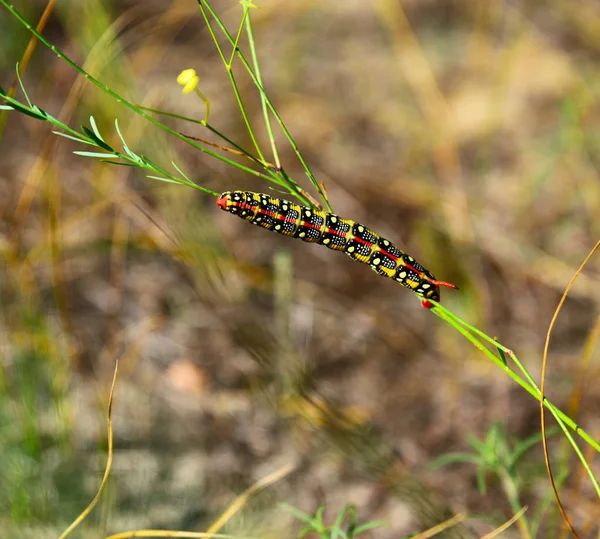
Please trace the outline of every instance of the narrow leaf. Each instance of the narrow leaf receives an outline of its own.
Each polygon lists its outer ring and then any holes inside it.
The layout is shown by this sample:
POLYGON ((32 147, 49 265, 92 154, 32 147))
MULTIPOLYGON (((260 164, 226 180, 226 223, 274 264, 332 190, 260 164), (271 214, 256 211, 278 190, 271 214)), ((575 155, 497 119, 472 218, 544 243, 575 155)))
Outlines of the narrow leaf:
POLYGON ((139 157, 135 153, 131 151, 124 138, 120 130, 118 122, 118 119, 115 119, 115 124, 116 130, 121 141, 124 149, 127 154, 134 159, 139 160, 139 157))
POLYGON ((51 132, 59 136, 73 140, 80 143, 94 146, 96 145, 80 135, 72 135, 64 133, 57 131, 53 131, 51 132))
POLYGON ((24 95, 30 107, 32 107, 32 103, 28 95, 21 78, 20 71, 20 64, 18 61, 16 64, 16 74, 19 84, 24 95))
POLYGON ((74 151, 74 154, 83 156, 99 158, 118 158, 119 156, 115 154, 104 153, 96 152, 74 151))
POLYGON ((32 117, 39 120, 46 120, 45 116, 42 116, 16 101, 11 101, 9 106, 15 110, 24 114, 32 117))
POLYGON ((103 142, 105 142, 98 129, 94 118, 93 116, 90 116, 90 124, 97 138, 103 142))
POLYGON ((378 527, 386 527, 390 525, 387 522, 383 521, 371 521, 373 522, 366 523, 359 526, 354 530, 354 534, 355 536, 368 530, 371 529, 378 527))
POLYGON ((115 161, 108 159, 101 159, 101 162, 106 163, 122 166, 134 167, 139 168, 137 164, 127 162, 123 162, 115 161))
POLYGON ((99 139, 93 131, 86 127, 87 126, 82 125, 81 130, 92 140, 96 143, 96 145, 110 152, 114 152, 114 149, 107 144, 101 139, 99 139))

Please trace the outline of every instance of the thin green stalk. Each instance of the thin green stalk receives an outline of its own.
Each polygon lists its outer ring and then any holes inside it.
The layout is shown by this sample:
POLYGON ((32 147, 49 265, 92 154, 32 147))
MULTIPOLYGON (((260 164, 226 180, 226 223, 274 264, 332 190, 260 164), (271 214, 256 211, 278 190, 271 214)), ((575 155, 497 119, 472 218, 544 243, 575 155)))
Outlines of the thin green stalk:
POLYGON ((179 139, 187 143, 206 154, 247 173, 265 179, 269 179, 266 175, 213 152, 198 144, 147 114, 141 109, 125 99, 92 76, 53 45, 42 35, 33 28, 27 21, 14 7, 5 0, 0 0, 0 3, 6 7, 21 23, 29 31, 33 34, 47 47, 89 81, 114 99, 145 119, 151 123, 163 129, 170 134, 179 139))
MULTIPOLYGON (((264 96, 264 93, 260 92, 261 100, 261 107, 262 107, 265 124, 268 136, 270 142, 275 163, 279 170, 281 167, 279 156, 269 116, 269 112, 267 106, 264 96)), ((246 17, 246 30, 249 42, 254 69, 258 82, 262 85, 262 79, 253 35, 251 17, 246 17)))
MULTIPOLYGON (((233 90, 241 113, 248 132, 253 144, 260 159, 265 160, 255 136, 251 125, 236 81, 232 71, 231 67, 227 61, 209 19, 204 10, 201 9, 207 27, 228 74, 230 81, 233 90)), ((233 53, 235 53, 237 47, 232 39, 230 39, 230 43, 234 46, 233 53)), ((242 25, 240 25, 240 30, 241 32, 242 25)))
POLYGON ((249 9, 247 6, 243 6, 243 13, 242 18, 239 25, 235 41, 232 48, 232 52, 230 57, 229 62, 226 63, 226 67, 228 71, 231 70, 236 51, 238 48, 239 41, 243 30, 244 24, 248 17, 248 13, 249 9))
MULTIPOLYGON (((492 339, 481 331, 467 323, 463 320, 436 302, 437 307, 441 308, 448 317, 458 322, 464 326, 472 330, 473 332, 494 344, 496 348, 505 352, 510 356, 519 368, 534 391, 530 393, 540 399, 541 393, 540 388, 528 371, 518 358, 514 352, 500 344, 496 339, 492 339)), ((552 412, 563 431, 566 430, 563 422, 567 416, 553 406, 545 406, 552 412)), ((590 468, 580 451, 574 440, 570 443, 574 448, 576 452, 583 460, 584 466, 590 475, 593 483, 597 487, 598 483, 591 472, 590 468)), ((505 360, 501 363, 507 368, 505 360)), ((498 364, 497 356, 493 356, 498 364)), ((571 436, 567 436, 568 440, 572 440, 571 436)))
MULTIPOLYGON (((265 101, 297 156, 303 167, 309 179, 323 200, 328 210, 333 211, 320 185, 317 181, 301 153, 290 133, 256 76, 242 52, 238 48, 237 53, 239 57, 258 90, 264 98, 265 101)), ((210 4, 207 0, 197 0, 199 6, 203 14, 204 18, 208 21, 204 6, 205 5, 221 29, 223 33, 233 46, 234 40, 210 4)))
POLYGON ((549 409, 550 411, 561 428, 566 437, 571 444, 580 460, 583 466, 591 480, 597 493, 598 497, 600 497, 600 485, 597 480, 590 466, 578 445, 573 438, 571 434, 566 428, 562 420, 558 414, 558 410, 551 407, 549 409))
POLYGON ((221 132, 216 129, 212 125, 200 120, 158 109, 137 105, 140 109, 169 117, 182 120, 201 125, 219 137, 256 164, 264 168, 268 174, 270 174, 277 184, 284 186, 280 183, 280 179, 275 172, 272 171, 272 164, 262 161, 247 151, 221 132))
POLYGON ((161 174, 163 177, 147 176, 151 178, 172 183, 188 186, 214 196, 219 196, 216 192, 201 186, 191 181, 176 164, 171 162, 175 169, 182 175, 184 179, 174 176, 148 158, 134 153, 128 146, 118 126, 118 122, 115 122, 115 127, 124 149, 125 153, 117 151, 104 140, 97 128, 94 118, 90 117, 91 130, 83 125, 81 133, 74 130, 50 114, 35 105, 28 106, 9 96, 0 87, 0 98, 9 105, 0 105, 1 110, 14 110, 30 116, 41 121, 46 121, 57 127, 63 131, 53 131, 56 135, 73 140, 79 143, 93 146, 102 150, 102 152, 75 151, 74 154, 90 157, 98 158, 105 162, 123 166, 134 166, 149 171, 161 174))
POLYGON ((455 314, 448 310, 441 304, 433 300, 430 301, 443 311, 449 316, 462 325, 485 340, 489 341, 492 344, 496 347, 499 348, 511 356, 513 354, 512 350, 506 347, 500 343, 497 339, 489 337, 489 336, 473 326, 469 324, 455 314))
MULTIPOLYGON (((515 372, 506 365, 487 348, 462 326, 450 318, 446 316, 445 312, 436 306, 431 311, 454 327, 458 331, 478 349, 481 351, 510 377, 530 394, 538 400, 540 395, 538 390, 531 386, 515 372)), ((556 414, 564 423, 597 451, 600 452, 600 444, 596 441, 583 429, 574 421, 558 408, 544 396, 544 406, 556 414)))
MULTIPOLYGON (((514 479, 505 469, 500 469, 497 471, 512 510, 516 514, 523 510, 523 506, 519 498, 518 489, 514 479)), ((529 522, 524 512, 520 519, 518 519, 517 524, 522 534, 525 539, 531 539, 532 535, 531 535, 529 522)))

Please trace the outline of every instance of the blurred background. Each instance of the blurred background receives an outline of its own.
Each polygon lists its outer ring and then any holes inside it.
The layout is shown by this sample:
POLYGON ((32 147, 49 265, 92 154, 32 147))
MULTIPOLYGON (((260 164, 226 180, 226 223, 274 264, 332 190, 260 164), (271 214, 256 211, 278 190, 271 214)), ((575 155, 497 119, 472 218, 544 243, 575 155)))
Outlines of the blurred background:
MULTIPOLYGON (((96 494, 106 461, 106 406, 115 359, 121 360, 113 411, 115 454, 112 475, 100 505, 74 537, 96 537, 136 528, 205 530, 245 488, 288 463, 294 472, 251 500, 223 531, 244 536, 293 538, 300 524, 276 504, 284 501, 308 513, 326 503, 331 521, 345 503, 357 504, 361 520, 386 520, 390 526, 370 532, 372 537, 395 538, 422 530, 462 511, 479 517, 439 537, 473 537, 487 533, 514 515, 505 480, 489 473, 485 494, 478 491, 474 464, 429 465, 445 453, 472 451, 467 439, 498 431, 502 440, 525 440, 539 432, 539 404, 404 288, 335 252, 263 231, 216 209, 213 196, 146 178, 140 170, 113 166, 71 153, 85 148, 51 134, 51 125, 11 112, 0 143, 0 346, 0 522, 8 537, 56 537, 96 494)), ((264 85, 319 181, 324 181, 334 212, 365 224, 407 251, 441 279, 456 283, 461 291, 442 290, 442 304, 516 352, 538 381, 547 327, 566 285, 600 236, 600 115, 600 4, 594 1, 374 0, 284 2, 264 0, 251 12, 264 85)), ((211 124, 244 147, 252 147, 226 74, 196 3, 191 0, 98 2, 57 2, 43 35, 105 84, 134 103, 204 119, 204 103, 193 94, 183 96, 175 78, 183 68, 196 68, 202 92, 211 100, 211 124)), ((93 115, 103 136, 116 145, 115 117, 132 149, 167 167, 172 158, 199 184, 218 192, 237 189, 268 192, 268 185, 170 138, 94 88, 40 44, 22 78, 33 102, 76 129, 93 115)), ((600 431, 600 365, 595 347, 600 326, 598 259, 592 259, 574 286, 558 320, 551 343, 546 387, 549 397, 597 439, 600 431)), ((597 537, 600 512, 592 486, 559 435, 549 443, 557 473, 568 477, 561 489, 564 504, 583 537, 597 537)), ((532 517, 551 496, 539 443, 527 451, 513 475, 520 502, 532 517)), ((9 88, 30 36, 3 6, 0 10, 0 86, 9 88)), ((234 69, 253 124, 266 143, 258 92, 238 65, 234 69)), ((294 153, 278 133, 283 166, 289 175, 315 196, 294 153)), ((243 12, 238 1, 213 2, 233 33, 243 12)), ((559 519, 551 502, 537 537, 558 537, 559 519)), ((37 1, 16 6, 35 27, 47 4, 37 1)), ((183 133, 216 141, 202 126, 164 119, 183 133)), ((526 537, 524 529, 514 526, 502 537, 526 537)))

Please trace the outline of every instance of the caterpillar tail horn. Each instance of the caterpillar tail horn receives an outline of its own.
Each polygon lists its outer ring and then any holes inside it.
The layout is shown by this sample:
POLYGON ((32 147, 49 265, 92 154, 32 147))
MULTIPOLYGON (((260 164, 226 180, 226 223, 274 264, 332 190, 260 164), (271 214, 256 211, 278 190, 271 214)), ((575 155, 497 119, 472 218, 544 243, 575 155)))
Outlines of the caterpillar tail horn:
MULTIPOLYGON (((457 290, 459 290, 459 287, 449 282, 434 280, 429 281, 437 287, 445 287, 457 290)), ((421 302, 422 306, 429 309, 435 306, 427 299, 423 298, 421 302)), ((439 301, 439 292, 436 300, 439 301)))

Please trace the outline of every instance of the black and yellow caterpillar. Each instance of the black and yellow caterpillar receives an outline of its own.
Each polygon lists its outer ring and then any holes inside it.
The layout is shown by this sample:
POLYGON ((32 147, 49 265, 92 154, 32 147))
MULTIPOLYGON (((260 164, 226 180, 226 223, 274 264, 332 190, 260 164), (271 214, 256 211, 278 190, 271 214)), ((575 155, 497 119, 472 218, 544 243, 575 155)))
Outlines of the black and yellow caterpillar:
POLYGON ((217 206, 222 209, 264 228, 311 243, 319 243, 331 249, 344 252, 354 260, 367 264, 379 274, 393 279, 423 298, 422 305, 428 308, 432 307, 429 299, 440 301, 440 286, 458 289, 454 284, 436 280, 434 276, 411 256, 405 253, 390 242, 361 224, 322 210, 317 210, 264 194, 244 191, 223 192, 217 199, 217 206))

